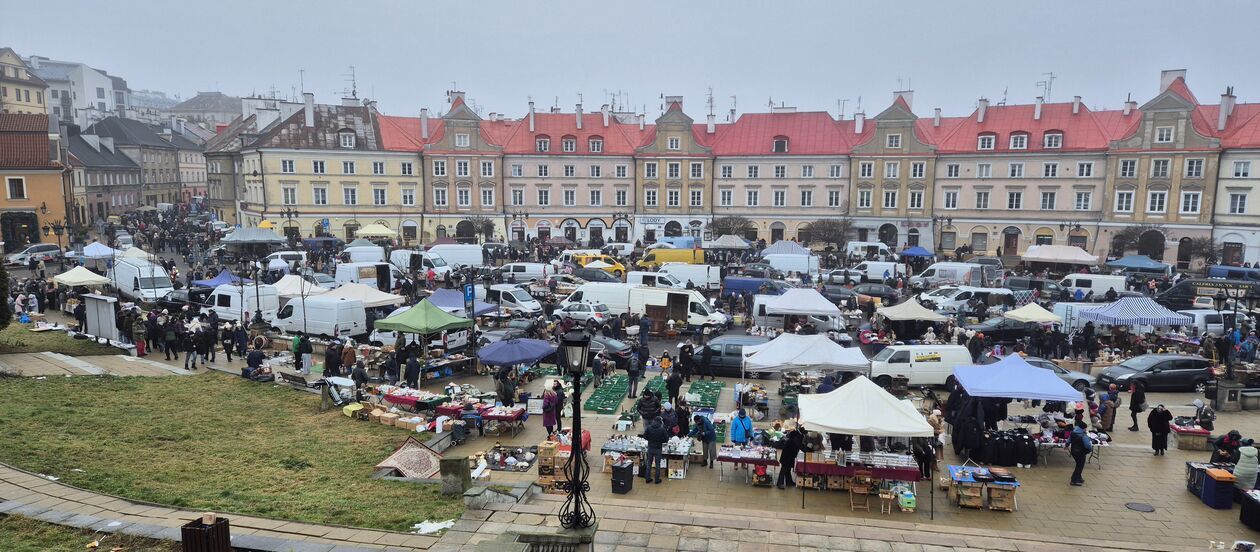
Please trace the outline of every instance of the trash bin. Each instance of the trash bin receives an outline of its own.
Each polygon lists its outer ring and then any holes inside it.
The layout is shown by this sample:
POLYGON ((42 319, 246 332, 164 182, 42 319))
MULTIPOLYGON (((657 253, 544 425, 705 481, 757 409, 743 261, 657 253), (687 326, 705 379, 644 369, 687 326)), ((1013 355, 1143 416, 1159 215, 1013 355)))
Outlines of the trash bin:
POLYGON ((231 552, 230 531, 228 518, 217 517, 212 514, 208 514, 200 519, 194 520, 181 527, 182 551, 187 552, 231 552))

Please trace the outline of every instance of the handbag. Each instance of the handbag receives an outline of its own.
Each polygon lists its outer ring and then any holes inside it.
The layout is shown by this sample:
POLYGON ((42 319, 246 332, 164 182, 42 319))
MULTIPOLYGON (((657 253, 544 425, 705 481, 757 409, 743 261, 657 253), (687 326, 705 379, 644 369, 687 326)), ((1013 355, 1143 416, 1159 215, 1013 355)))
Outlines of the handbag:
POLYGON ((1148 404, 1145 402, 1138 404, 1138 412, 1144 412, 1148 409, 1148 404))

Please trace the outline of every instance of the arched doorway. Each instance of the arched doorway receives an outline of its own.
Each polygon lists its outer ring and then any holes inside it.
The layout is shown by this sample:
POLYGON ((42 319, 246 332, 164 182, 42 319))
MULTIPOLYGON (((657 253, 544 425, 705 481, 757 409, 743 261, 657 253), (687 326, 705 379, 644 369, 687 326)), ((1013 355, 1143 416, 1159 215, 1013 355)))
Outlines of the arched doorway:
POLYGON ((588 236, 588 242, 591 247, 602 247, 605 243, 605 232, 606 226, 603 220, 596 218, 591 219, 587 222, 588 236))
POLYGON ((1145 255, 1154 260, 1162 261, 1164 257, 1165 245, 1165 236, 1159 230, 1148 230, 1139 237, 1137 250, 1138 254, 1145 255))
POLYGON ((443 238, 448 236, 448 232, 447 227, 443 225, 439 225, 436 230, 435 233, 436 238, 443 238))
POLYGON ((1010 256, 1018 255, 1020 238, 1022 233, 1018 227, 1009 226, 1002 231, 1003 237, 1003 255, 1010 256))
POLYGON ((545 242, 551 237, 551 225, 550 221, 543 220, 538 222, 536 226, 537 230, 537 236, 540 241, 545 242))
POLYGON ((565 219, 561 224, 564 237, 574 244, 579 243, 578 236, 580 224, 577 220, 571 218, 569 219, 565 219))
POLYGON ((920 242, 920 235, 918 229, 913 228, 908 230, 907 241, 906 240, 907 246, 911 247, 918 246, 920 242))
POLYGON ((704 225, 702 221, 696 220, 692 220, 689 224, 689 232, 691 236, 700 239, 703 234, 703 229, 704 225))
POLYGON ((678 237, 682 236, 682 224, 676 221, 669 221, 664 228, 664 233, 665 237, 678 237))
POLYGON ((898 230, 896 226, 890 223, 880 226, 878 233, 878 240, 891 248, 897 248, 898 230))
POLYGON ((1177 256, 1177 268, 1182 269, 1188 269, 1192 260, 1192 253, 1191 238, 1187 237, 1184 237, 1179 240, 1177 256))
POLYGON ((773 243, 784 239, 786 230, 786 226, 781 222, 773 222, 770 227, 770 242, 773 243))
POLYGON ((515 242, 525 242, 526 225, 522 220, 514 220, 511 225, 511 239, 515 242))
POLYGON ((1053 245, 1054 241, 1054 231, 1049 228, 1044 227, 1036 229, 1035 233, 1034 240, 1034 245, 1053 245))
POLYGON ((619 243, 626 243, 630 242, 633 229, 630 223, 625 220, 615 220, 613 229, 615 241, 619 243))
POLYGON ((344 224, 345 238, 347 242, 355 239, 356 233, 360 226, 357 222, 348 222, 344 224))
POLYGON ((474 243, 477 241, 475 225, 470 221, 465 220, 458 222, 455 228, 455 238, 459 241, 465 243, 474 243))

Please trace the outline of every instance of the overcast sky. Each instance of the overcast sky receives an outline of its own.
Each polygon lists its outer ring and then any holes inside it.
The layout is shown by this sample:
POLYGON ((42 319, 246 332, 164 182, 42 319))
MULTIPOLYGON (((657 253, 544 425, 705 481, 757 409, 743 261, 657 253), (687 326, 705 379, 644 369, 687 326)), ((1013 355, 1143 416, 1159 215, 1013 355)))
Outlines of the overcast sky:
POLYGON ((1260 65, 1254 25, 1260 15, 1260 2, 1221 1, 1077 2, 789 2, 661 2, 627 1, 602 7, 596 2, 478 1, 474 2, 213 0, 204 2, 124 0, 105 5, 83 1, 7 2, 0 24, 0 43, 19 52, 87 63, 125 78, 133 89, 156 89, 187 99, 201 89, 237 94, 299 91, 299 70, 305 69, 304 85, 320 102, 335 103, 348 86, 349 65, 356 68, 359 96, 375 98, 384 113, 415 116, 421 107, 442 110, 453 81, 481 111, 521 117, 531 96, 542 110, 556 103, 571 112, 581 93, 585 109, 594 110, 620 90, 622 101, 653 116, 659 112, 661 95, 684 95, 686 112, 702 119, 708 88, 712 88, 716 112, 724 114, 736 99, 739 112, 766 110, 768 101, 809 110, 838 111, 837 100, 847 99, 846 117, 855 112, 860 98, 863 111, 873 116, 891 103, 891 92, 903 86, 915 89, 914 111, 924 117, 940 106, 948 116, 970 113, 979 97, 1029 104, 1041 91, 1036 83, 1055 73, 1050 101, 1067 101, 1080 94, 1091 107, 1119 108, 1130 92, 1140 104, 1156 94, 1161 68, 1188 68, 1190 86, 1202 102, 1215 104, 1226 85, 1235 85, 1240 101, 1260 101, 1260 65))

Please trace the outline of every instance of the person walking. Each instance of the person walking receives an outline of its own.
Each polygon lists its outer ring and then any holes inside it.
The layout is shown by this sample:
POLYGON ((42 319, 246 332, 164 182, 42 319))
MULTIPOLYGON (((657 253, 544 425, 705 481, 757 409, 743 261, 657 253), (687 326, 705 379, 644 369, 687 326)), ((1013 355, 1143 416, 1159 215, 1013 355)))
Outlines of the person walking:
POLYGON ((687 382, 691 381, 693 370, 694 347, 690 339, 679 348, 677 367, 682 376, 687 382))
POLYGON ((421 367, 417 357, 418 356, 413 354, 408 357, 405 366, 404 377, 405 385, 409 388, 414 389, 418 389, 418 383, 421 372, 421 367))
POLYGON ((643 470, 645 482, 661 484, 661 470, 662 450, 663 446, 670 438, 669 433, 659 418, 652 418, 647 424, 644 432, 641 436, 646 440, 648 445, 646 457, 646 465, 643 470), (652 472, 655 467, 655 476, 653 481, 652 472))
POLYGON ((776 485, 778 489, 783 490, 786 486, 795 488, 796 484, 791 474, 795 468, 797 457, 805 446, 803 440, 803 432, 798 424, 789 429, 783 440, 783 447, 780 453, 778 475, 776 485))
POLYGON ((716 431, 711 421, 707 417, 697 414, 692 417, 692 425, 688 436, 699 439, 702 444, 702 448, 704 456, 702 463, 706 463, 711 470, 714 466, 716 454, 716 431))
POLYGON ((1130 383, 1129 393, 1130 391, 1129 409, 1131 414, 1132 424, 1128 429, 1135 432, 1139 431, 1138 418, 1138 414, 1147 408, 1145 395, 1144 386, 1141 382, 1135 381, 1130 383))
POLYGON ((341 357, 338 342, 335 341, 327 345, 324 356, 324 372, 325 376, 335 376, 340 373, 341 357))
POLYGON ((173 354, 175 362, 179 360, 179 346, 177 325, 173 317, 167 320, 162 329, 165 343, 165 353, 167 362, 171 360, 173 354))
POLYGON ((1070 484, 1073 486, 1084 486, 1084 481, 1082 474, 1086 461, 1093 448, 1093 444, 1089 436, 1086 432, 1087 424, 1083 421, 1077 420, 1069 438, 1069 445, 1070 453, 1075 462, 1075 466, 1071 476, 1070 484))
POLYGON ((640 362, 640 358, 637 352, 632 352, 629 360, 628 360, 626 369, 629 382, 628 393, 627 398, 637 398, 639 374, 641 369, 640 362))
POLYGON ((220 330, 220 341, 222 345, 228 362, 231 363, 232 359, 233 351, 235 347, 235 337, 231 323, 225 322, 220 330))
POLYGON ((1147 420, 1148 428, 1152 435, 1152 444, 1153 454, 1159 456, 1165 455, 1165 452, 1168 447, 1168 436, 1171 430, 1170 425, 1173 418, 1172 413, 1165 408, 1163 404, 1158 404, 1148 415, 1147 420))
POLYGON ((558 398, 555 392, 551 389, 546 389, 543 393, 543 424, 548 436, 552 435, 557 425, 558 398))
POLYGON ((680 370, 672 370, 665 381, 667 390, 669 402, 675 402, 679 396, 680 389, 683 382, 683 377, 680 370))

